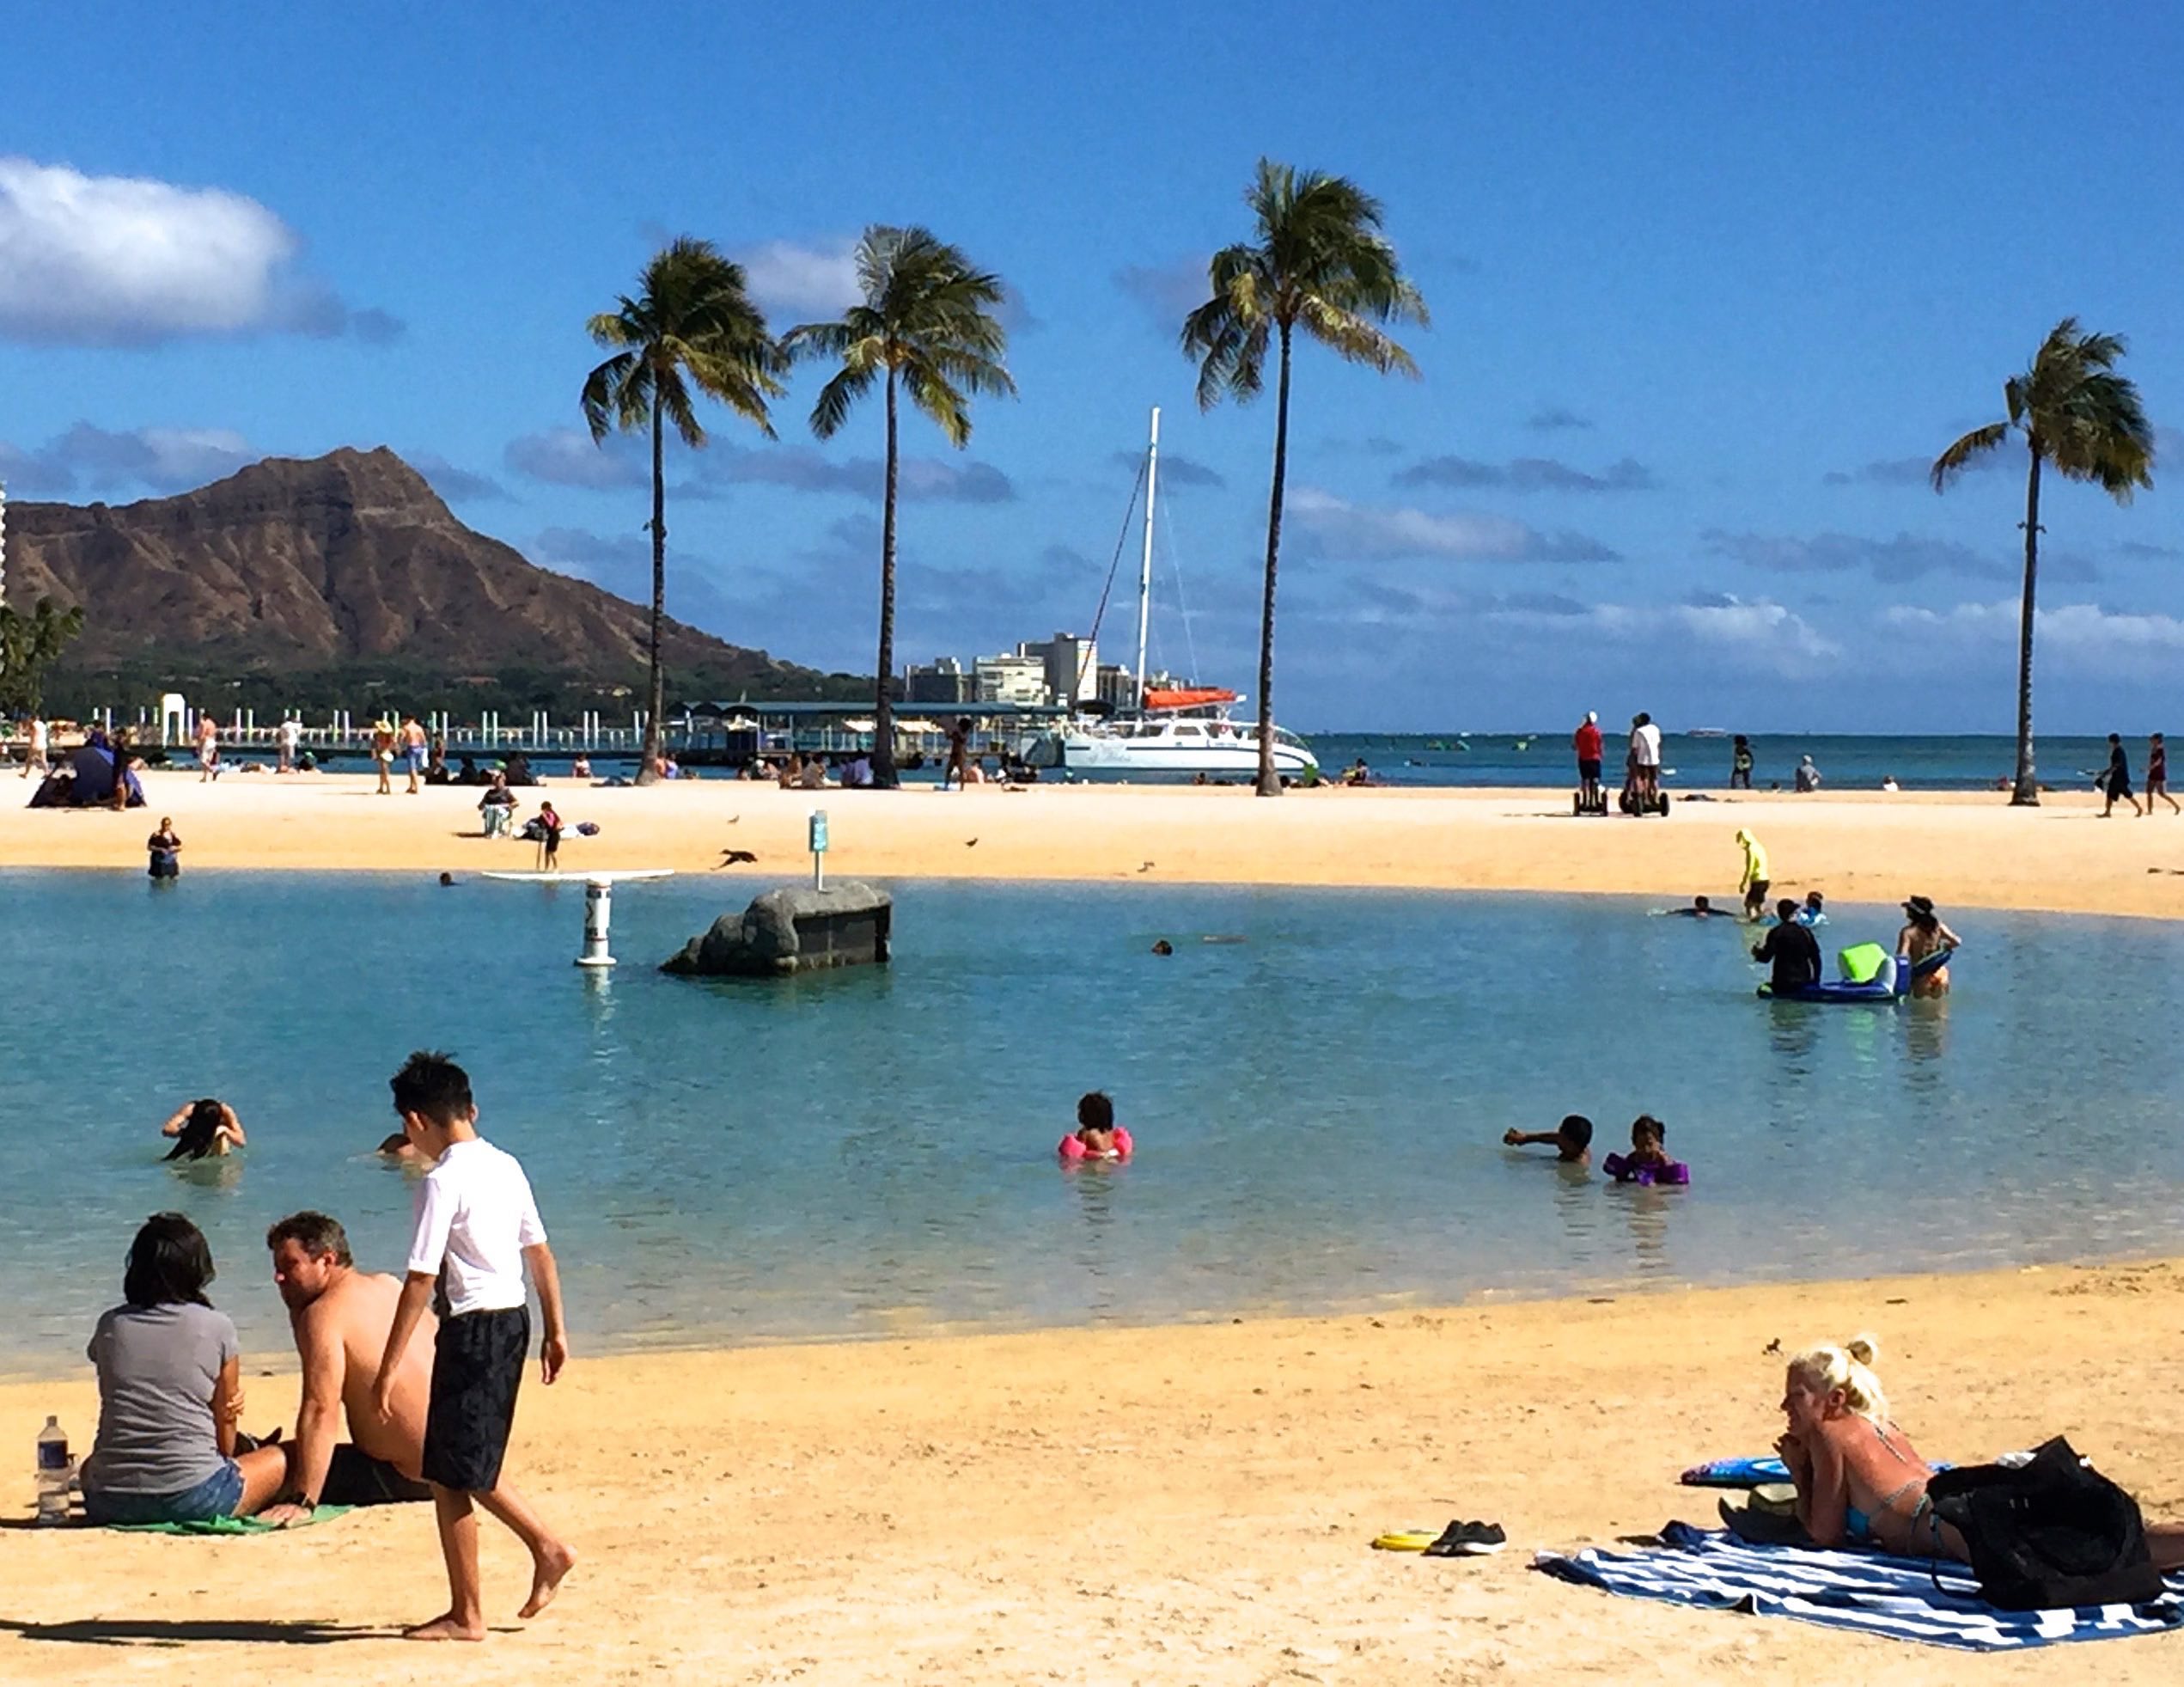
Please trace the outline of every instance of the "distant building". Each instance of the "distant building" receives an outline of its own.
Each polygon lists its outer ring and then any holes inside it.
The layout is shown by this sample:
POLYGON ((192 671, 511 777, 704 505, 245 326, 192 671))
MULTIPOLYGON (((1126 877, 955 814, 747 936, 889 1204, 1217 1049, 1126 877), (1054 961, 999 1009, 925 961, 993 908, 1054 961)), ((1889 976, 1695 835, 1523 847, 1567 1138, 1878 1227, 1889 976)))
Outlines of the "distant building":
POLYGON ((1043 706, 1052 696, 1046 684, 1046 663, 1043 657, 1027 656, 1021 646, 1016 653, 978 657, 973 669, 973 701, 1043 706))
POLYGON ((1135 675, 1132 669, 1119 664, 1107 664, 1097 669, 1096 695, 1100 701, 1115 708, 1133 708, 1139 701, 1135 675))
POLYGON ((959 706, 978 700, 974 675, 966 673, 957 657, 941 656, 927 666, 912 665, 906 672, 903 700, 912 704, 959 706))
POLYGON ((1096 641, 1058 631, 1051 640, 1018 645, 1017 656, 1039 658, 1043 663, 1045 684, 1054 700, 1090 699, 1097 694, 1098 657, 1096 641))

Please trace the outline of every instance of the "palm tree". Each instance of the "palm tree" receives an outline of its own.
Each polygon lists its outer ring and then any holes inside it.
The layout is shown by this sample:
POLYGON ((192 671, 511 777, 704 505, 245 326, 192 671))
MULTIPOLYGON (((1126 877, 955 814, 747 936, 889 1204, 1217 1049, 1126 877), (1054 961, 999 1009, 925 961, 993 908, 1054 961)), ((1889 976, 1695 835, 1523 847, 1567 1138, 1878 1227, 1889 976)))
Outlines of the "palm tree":
POLYGON ((994 313, 1007 290, 997 275, 975 269, 963 252, 922 228, 867 227, 855 252, 860 297, 839 320, 795 327, 783 339, 792 358, 834 361, 840 365, 817 397, 810 420, 814 435, 824 441, 839 431, 855 401, 884 382, 885 449, 880 615, 873 759, 875 784, 895 785, 892 688, 895 597, 899 390, 937 425, 953 446, 964 448, 973 431, 967 400, 973 394, 1013 395, 1016 387, 1004 363, 1007 332, 994 313))
POLYGON ((2041 485, 2044 462, 2068 479, 2097 484, 2120 504, 2129 504, 2137 487, 2150 487, 2155 440, 2133 382, 2113 371, 2126 348, 2118 335, 2081 333, 2076 317, 2065 317, 2047 336, 2027 371, 2004 381, 2006 419, 1976 429, 1952 443, 1933 463, 1930 479, 1937 493, 1974 460, 2002 446, 2014 430, 2024 435, 2028 453, 2019 653, 2017 740, 2013 805, 2038 805, 2032 733, 2032 673, 2041 485))
POLYGON ((80 605, 58 609, 51 597, 41 597, 27 616, 9 605, 0 604, 0 712, 36 715, 41 710, 43 675, 84 628, 85 613, 80 605))
POLYGON ((652 452, 652 583, 648 701, 638 783, 657 779, 664 702, 662 642, 664 612, 664 427, 671 422, 686 446, 701 448, 707 437, 695 413, 692 388, 728 406, 772 438, 766 400, 782 395, 785 356, 747 291, 745 272, 708 241, 681 236, 657 253, 641 272, 638 296, 621 296, 615 310, 594 315, 587 325, 590 338, 615 353, 589 372, 580 395, 583 413, 595 443, 613 430, 650 432, 652 452))
POLYGON ((1180 338, 1185 353, 1201 360, 1197 396, 1202 409, 1211 408, 1225 393, 1246 402, 1261 392, 1270 340, 1279 337, 1276 431, 1267 529, 1260 657, 1258 795, 1276 797, 1282 791, 1273 759, 1272 683, 1276 583, 1285 485, 1293 334, 1299 328, 1351 362, 1417 376, 1415 361, 1376 323, 1430 321, 1423 296, 1402 272, 1394 247, 1382 235, 1382 205, 1348 179, 1296 169, 1262 157, 1244 199, 1256 219, 1256 241, 1231 245, 1213 254, 1209 268, 1211 297, 1187 317, 1180 338))

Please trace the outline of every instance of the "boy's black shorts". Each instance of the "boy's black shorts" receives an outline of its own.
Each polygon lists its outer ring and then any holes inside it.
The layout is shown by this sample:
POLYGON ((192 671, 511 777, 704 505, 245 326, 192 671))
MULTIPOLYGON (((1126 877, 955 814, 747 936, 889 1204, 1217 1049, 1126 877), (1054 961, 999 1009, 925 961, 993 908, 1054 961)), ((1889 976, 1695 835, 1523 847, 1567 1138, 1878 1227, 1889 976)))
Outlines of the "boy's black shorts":
POLYGON ((530 1322, 527 1307, 472 1312, 447 1319, 438 1329, 421 1464, 425 1480, 443 1488, 487 1493, 497 1486, 512 1424, 518 1392, 529 1351, 530 1322))

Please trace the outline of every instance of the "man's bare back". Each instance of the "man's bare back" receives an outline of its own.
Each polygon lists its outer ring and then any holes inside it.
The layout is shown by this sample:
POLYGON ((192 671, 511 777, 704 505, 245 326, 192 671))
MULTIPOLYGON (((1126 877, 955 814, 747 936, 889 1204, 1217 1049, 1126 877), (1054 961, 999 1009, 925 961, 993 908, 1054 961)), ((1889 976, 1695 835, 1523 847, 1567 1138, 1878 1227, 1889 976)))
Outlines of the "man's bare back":
MULTIPOLYGON (((430 1312, 422 1324, 425 1339, 411 1343, 395 1381, 390 1417, 382 1420, 373 1407, 372 1387, 393 1321, 401 1284, 392 1275, 345 1270, 308 1306, 292 1316, 299 1349, 308 1366, 316 1357, 341 1367, 338 1385, 351 1440, 362 1452, 386 1462, 412 1480, 420 1478, 435 1326, 430 1312)), ((308 1397, 313 1379, 307 1375, 303 1385, 308 1397)))

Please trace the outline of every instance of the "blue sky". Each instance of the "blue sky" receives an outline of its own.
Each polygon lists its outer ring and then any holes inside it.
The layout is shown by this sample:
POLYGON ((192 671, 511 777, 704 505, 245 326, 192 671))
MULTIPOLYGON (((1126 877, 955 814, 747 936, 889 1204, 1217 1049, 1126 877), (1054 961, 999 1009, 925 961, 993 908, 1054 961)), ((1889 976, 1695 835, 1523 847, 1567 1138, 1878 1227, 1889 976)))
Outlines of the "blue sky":
MULTIPOLYGON (((1174 331, 1213 248, 1248 232, 1239 196, 1260 154, 1352 175, 1377 195, 1435 320, 1410 337, 1424 379, 1382 380, 1308 348, 1298 363, 1277 699, 1301 729, 1490 729, 1556 724, 1581 710, 1757 730, 2010 730, 2022 457, 1937 498, 1917 466, 2000 407, 2000 383, 2065 313, 2131 339, 2128 364, 2183 474, 2184 212, 2171 184, 2184 144, 2184 15, 2152 9, 2110 30, 2061 5, 1333 7, 1305 4, 901 7, 395 5, 184 9, 89 3, 15 14, 0 61, 0 471, 13 496, 122 500, 204 481, 249 458, 386 443, 424 467, 464 519, 541 561, 635 595, 644 590, 645 496, 636 460, 570 435, 592 348, 582 331, 669 234, 703 235, 741 257, 781 327, 839 307, 846 244, 867 222, 924 222, 1010 281, 1018 401, 985 403, 967 453, 911 425, 898 651, 970 653, 1090 623, 1153 403, 1171 454, 1155 657, 1248 690, 1253 670, 1272 403, 1198 413, 1174 331)), ((778 445, 723 415, 670 509, 670 609, 731 639, 830 669, 869 667, 876 612, 875 412, 821 449, 808 434, 813 372, 778 409, 778 445)), ((2121 510, 2075 486, 2048 496, 2040 724, 2057 732, 2161 726, 2184 652, 2184 523, 2167 489, 2121 510)))

